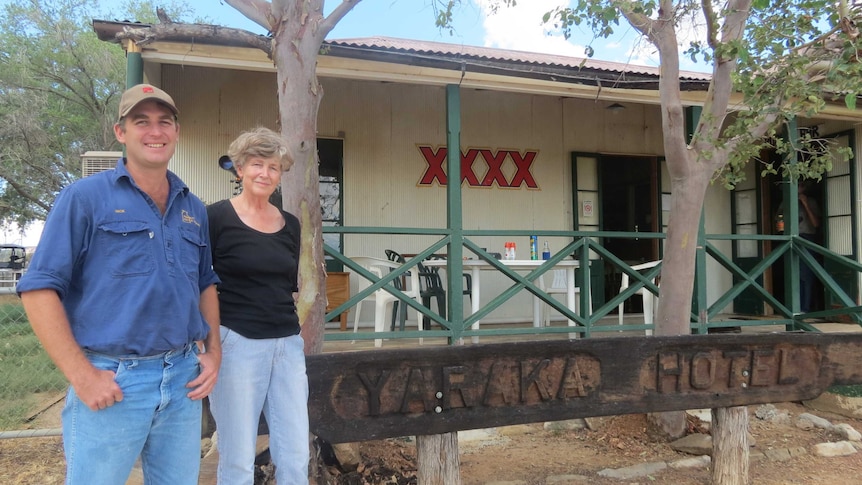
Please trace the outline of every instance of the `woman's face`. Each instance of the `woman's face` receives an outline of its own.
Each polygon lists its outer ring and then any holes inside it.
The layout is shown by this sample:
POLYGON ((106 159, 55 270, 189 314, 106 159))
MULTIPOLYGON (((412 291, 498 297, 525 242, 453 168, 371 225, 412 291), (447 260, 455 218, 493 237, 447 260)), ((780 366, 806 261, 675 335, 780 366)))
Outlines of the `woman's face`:
POLYGON ((278 159, 274 158, 250 157, 241 166, 237 168, 237 174, 241 177, 242 181, 243 192, 248 192, 249 194, 267 198, 275 191, 279 184, 282 172, 282 164, 278 159))

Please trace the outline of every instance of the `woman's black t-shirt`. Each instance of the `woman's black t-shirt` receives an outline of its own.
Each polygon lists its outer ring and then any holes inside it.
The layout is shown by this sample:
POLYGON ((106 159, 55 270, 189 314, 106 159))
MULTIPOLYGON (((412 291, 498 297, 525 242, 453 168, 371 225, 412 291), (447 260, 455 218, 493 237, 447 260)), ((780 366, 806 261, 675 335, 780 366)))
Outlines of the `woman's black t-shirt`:
POLYGON ((300 330, 293 293, 298 291, 298 262, 300 242, 300 224, 296 217, 282 210, 286 225, 276 233, 263 233, 249 227, 242 222, 229 200, 223 200, 207 207, 214 270, 221 280, 218 291, 221 324, 247 338, 276 338, 299 334, 300 330))

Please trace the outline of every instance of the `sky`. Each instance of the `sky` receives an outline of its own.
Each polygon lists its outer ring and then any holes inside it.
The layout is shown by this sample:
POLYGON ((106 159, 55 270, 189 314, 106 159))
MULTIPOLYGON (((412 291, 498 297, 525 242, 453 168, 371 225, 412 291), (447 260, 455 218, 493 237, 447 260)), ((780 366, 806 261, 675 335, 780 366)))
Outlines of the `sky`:
MULTIPOLYGON (((572 39, 566 40, 560 35, 549 35, 548 27, 542 24, 542 15, 561 4, 569 3, 564 0, 520 0, 515 7, 502 8, 495 14, 490 13, 491 0, 465 0, 454 16, 455 29, 453 33, 438 30, 434 24, 434 13, 429 4, 431 0, 361 0, 338 24, 327 38, 332 39, 383 36, 499 48, 505 49, 584 57, 584 49, 592 37, 586 31, 576 32, 572 39)), ((593 44, 596 59, 642 65, 657 66, 658 58, 653 49, 623 21, 612 39, 598 39, 593 44)), ((186 0, 198 15, 205 16, 217 24, 265 33, 263 29, 247 19, 227 4, 219 0, 186 0)), ((683 60, 682 69, 705 71, 703 67, 698 67, 683 60)), ((325 7, 328 14, 341 1, 329 0, 325 7)))

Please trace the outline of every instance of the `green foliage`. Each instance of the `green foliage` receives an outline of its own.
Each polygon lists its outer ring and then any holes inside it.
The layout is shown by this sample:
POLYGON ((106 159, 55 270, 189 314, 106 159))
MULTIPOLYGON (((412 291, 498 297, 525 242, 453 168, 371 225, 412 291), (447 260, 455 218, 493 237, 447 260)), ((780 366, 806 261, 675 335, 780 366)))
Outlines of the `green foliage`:
MULTIPOLYGON (((734 63, 733 91, 742 95, 743 102, 732 106, 717 133, 696 133, 695 139, 713 147, 713 151, 698 153, 702 161, 714 159, 714 154, 731 145, 735 148, 725 155, 728 163, 716 174, 727 187, 733 187, 742 177, 741 167, 751 160, 757 160, 763 150, 775 150, 782 159, 795 160, 799 163, 764 163, 763 173, 780 171, 783 175, 806 178, 818 178, 830 167, 833 160, 853 156, 848 150, 830 149, 828 140, 811 140, 809 135, 792 144, 780 142, 779 136, 785 132, 787 121, 797 117, 814 118, 832 102, 842 102, 850 109, 855 109, 857 97, 862 91, 862 63, 858 62, 857 54, 862 48, 862 36, 855 37, 841 30, 841 16, 836 3, 830 0, 753 0, 742 39, 722 42, 721 29, 728 17, 739 13, 729 11, 727 3, 709 4, 688 0, 673 2, 674 12, 659 12, 657 1, 577 0, 572 7, 559 7, 545 15, 544 20, 568 38, 575 27, 584 26, 592 32, 594 39, 611 35, 621 19, 664 19, 678 29, 683 25, 712 25, 716 39, 706 39, 706 29, 701 28, 699 37, 691 42, 682 54, 694 61, 701 60, 715 64, 734 63)), ((860 16, 860 6, 846 13, 853 19, 860 16)), ((595 50, 589 45, 585 54, 592 56, 595 50)))
POLYGON ((725 138, 736 137, 744 148, 731 154, 725 176, 731 180, 748 161, 756 158, 760 150, 773 148, 783 159, 796 162, 768 166, 764 172, 779 172, 784 176, 819 179, 831 167, 834 160, 848 160, 852 155, 851 150, 831 147, 830 142, 805 131, 795 143, 778 142, 774 137, 756 139, 746 134, 748 128, 762 122, 770 115, 777 115, 772 136, 786 132, 786 121, 799 116, 809 118, 815 117, 827 107, 827 102, 843 102, 848 108, 855 109, 856 97, 862 89, 862 65, 856 60, 856 53, 862 45, 858 39, 852 39, 837 28, 839 19, 833 3, 825 0, 798 0, 791 2, 755 1, 744 39, 732 49, 716 52, 736 59, 737 69, 734 78, 734 89, 742 94, 745 108, 736 112, 734 122, 721 135, 725 138))
POLYGON ((862 397, 862 385, 843 385, 839 386, 833 386, 828 389, 828 392, 839 395, 847 397, 853 397, 855 398, 862 397))
MULTIPOLYGON (((119 97, 125 86, 125 57, 122 47, 98 40, 92 27, 93 18, 115 18, 102 11, 97 0, 12 0, 0 6, 0 224, 14 222, 22 227, 33 220, 45 218, 57 193, 80 176, 81 155, 88 150, 119 150, 113 131, 119 97)), ((151 1, 129 3, 121 18, 155 21, 155 7, 151 1)), ((177 18, 189 9, 174 2, 167 10, 177 18)))
MULTIPOLYGON (((448 31, 450 35, 454 35, 455 31, 452 23, 456 9, 463 6, 466 2, 462 0, 431 0, 430 4, 433 10, 435 21, 435 26, 442 31, 448 31)), ((513 6, 517 4, 516 0, 496 0, 490 3, 490 13, 494 13, 502 7, 513 6)))
POLYGON ((125 61, 121 48, 98 40, 90 24, 97 10, 95 1, 55 0, 18 0, 5 4, 0 15, 0 173, 4 183, 0 188, 0 222, 14 221, 22 225, 45 216, 57 192, 80 176, 80 156, 84 151, 116 149, 112 128, 119 94, 124 84, 125 61))

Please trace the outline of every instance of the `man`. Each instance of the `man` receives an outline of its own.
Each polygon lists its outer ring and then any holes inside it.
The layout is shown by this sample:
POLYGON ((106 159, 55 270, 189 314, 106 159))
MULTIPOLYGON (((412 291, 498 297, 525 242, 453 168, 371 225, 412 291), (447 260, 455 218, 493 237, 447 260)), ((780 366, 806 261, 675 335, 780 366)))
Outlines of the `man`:
MULTIPOLYGON (((819 205, 816 199, 810 195, 813 184, 812 180, 800 180, 797 185, 798 211, 798 224, 799 236, 811 242, 818 243, 818 231, 821 224, 821 214, 819 205)), ((816 275, 810 266, 804 262, 800 262, 799 268, 800 272, 800 310, 804 313, 814 311, 816 275)), ((783 201, 778 207, 778 217, 783 222, 779 232, 785 231, 783 201)), ((809 251, 812 256, 816 258, 816 254, 809 251)))
POLYGON ((115 135, 128 154, 113 169, 82 179, 63 190, 56 200, 29 268, 17 286, 31 325, 46 351, 71 384, 62 416, 64 448, 67 464, 67 484, 110 485, 124 484, 137 458, 141 458, 145 484, 197 485, 200 457, 201 401, 215 385, 221 358, 218 305, 208 239, 208 223, 204 205, 167 166, 175 151, 179 130, 176 104, 166 92, 149 85, 136 85, 122 95, 115 135))
MULTIPOLYGON (((812 187, 812 180, 799 181, 797 189, 799 218, 799 236, 814 243, 819 243, 817 235, 821 222, 821 215, 819 205, 814 197, 810 196, 809 192, 812 187)), ((814 293, 817 280, 813 270, 808 264, 801 262, 800 267, 800 294, 801 312, 806 313, 814 310, 814 293)), ((808 251, 812 256, 816 257, 815 253, 808 251)))

